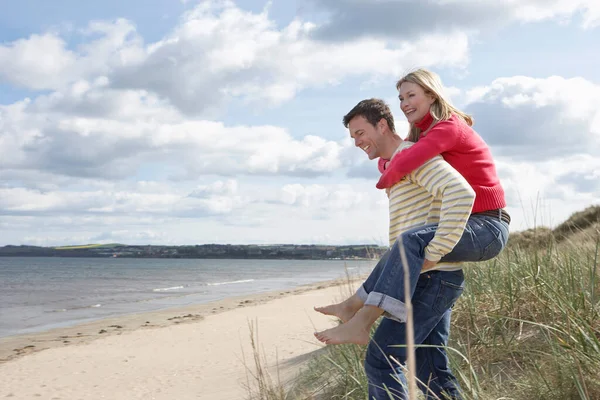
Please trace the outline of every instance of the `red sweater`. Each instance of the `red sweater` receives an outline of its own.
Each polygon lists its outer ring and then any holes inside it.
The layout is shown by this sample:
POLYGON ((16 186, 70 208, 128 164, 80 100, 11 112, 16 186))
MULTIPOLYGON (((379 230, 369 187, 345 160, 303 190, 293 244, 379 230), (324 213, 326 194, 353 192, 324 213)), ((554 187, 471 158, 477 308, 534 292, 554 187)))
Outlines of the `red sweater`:
MULTIPOLYGON (((476 193, 475 201, 472 212, 474 213, 506 207, 505 195, 496 171, 495 165, 490 151, 487 145, 479 135, 459 117, 454 115, 448 120, 438 122, 412 146, 395 155, 386 170, 385 166, 386 160, 379 158, 379 169, 383 174, 376 186, 380 189, 388 188, 399 182, 403 177, 422 165, 428 160, 439 154, 466 179, 476 193)), ((428 113, 422 120, 415 124, 423 133, 433 122, 432 116, 428 113)))

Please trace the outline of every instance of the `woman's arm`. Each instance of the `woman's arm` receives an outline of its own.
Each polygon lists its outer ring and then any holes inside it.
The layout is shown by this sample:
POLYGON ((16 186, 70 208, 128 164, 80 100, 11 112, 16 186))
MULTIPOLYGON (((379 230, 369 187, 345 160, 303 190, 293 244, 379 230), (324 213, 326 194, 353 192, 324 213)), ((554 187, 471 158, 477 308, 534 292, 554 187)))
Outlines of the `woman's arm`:
POLYGON ((440 121, 412 146, 395 155, 386 169, 384 166, 385 160, 381 166, 381 158, 379 167, 385 169, 376 186, 379 189, 388 188, 399 182, 402 178, 416 169, 435 156, 452 149, 459 141, 461 131, 454 120, 450 119, 445 121, 440 121))

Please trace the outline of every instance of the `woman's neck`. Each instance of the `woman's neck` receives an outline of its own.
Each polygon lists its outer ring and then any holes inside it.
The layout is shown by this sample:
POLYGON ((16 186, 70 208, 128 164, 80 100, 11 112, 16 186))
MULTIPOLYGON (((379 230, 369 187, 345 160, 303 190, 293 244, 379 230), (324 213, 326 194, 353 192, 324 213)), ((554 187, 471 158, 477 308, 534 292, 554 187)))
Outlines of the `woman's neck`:
POLYGON ((414 126, 418 128, 422 131, 424 131, 429 128, 433 121, 433 118, 430 112, 428 111, 424 117, 419 121, 414 123, 414 126))

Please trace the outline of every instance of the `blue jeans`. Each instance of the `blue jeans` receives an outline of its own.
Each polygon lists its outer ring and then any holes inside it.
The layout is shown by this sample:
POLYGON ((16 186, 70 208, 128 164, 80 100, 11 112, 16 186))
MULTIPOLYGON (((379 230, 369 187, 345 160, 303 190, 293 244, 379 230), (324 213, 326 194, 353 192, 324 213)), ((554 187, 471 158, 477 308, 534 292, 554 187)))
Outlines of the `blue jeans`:
MULTIPOLYGON (((437 224, 421 226, 403 233, 389 251, 385 253, 368 278, 358 290, 357 294, 365 303, 383 309, 385 318, 375 334, 379 341, 379 353, 391 351, 386 346, 386 340, 401 344, 405 343, 405 326, 406 312, 404 302, 404 274, 399 252, 399 241, 403 243, 408 264, 409 273, 410 293, 414 306, 415 344, 436 343, 441 346, 446 346, 448 337, 451 312, 450 308, 462 291, 462 271, 434 271, 421 275, 421 270, 424 260, 424 250, 435 234, 437 224), (433 298, 452 285, 461 287, 453 301, 447 301, 453 296, 445 295, 438 299, 433 298), (426 302, 418 299, 425 299, 430 308, 439 310, 434 314, 417 308, 417 304, 426 302), (436 276, 440 281, 439 285, 425 285, 416 283, 436 276), (448 305, 446 309, 442 308, 444 304, 448 305), (381 329, 383 334, 377 335, 381 329), (457 285, 456 276, 460 281, 457 285)), ((508 224, 495 217, 476 215, 472 215, 467 222, 464 233, 452 252, 443 257, 441 262, 471 262, 488 260, 498 255, 504 248, 508 239, 508 224)), ((450 387, 457 387, 456 379, 449 370, 446 354, 443 349, 428 349, 422 348, 417 351, 417 364, 422 366, 424 361, 429 359, 427 368, 419 366, 419 370, 429 371, 434 379, 428 388, 439 396, 438 389, 448 391, 450 387)), ((374 352, 378 347, 372 348, 372 342, 369 347, 365 366, 370 385, 374 390, 383 383, 395 384, 389 388, 394 388, 401 394, 401 386, 395 379, 382 381, 382 374, 389 377, 394 371, 387 361, 384 365, 373 361, 374 352)), ((379 393, 376 398, 389 398, 379 393)))
MULTIPOLYGON (((445 350, 450 332, 451 308, 463 291, 464 277, 462 270, 456 271, 435 271, 423 273, 419 279, 413 297, 414 341, 416 346, 421 345, 427 346, 415 348, 418 385, 428 400, 437 397, 441 399, 461 399, 459 383, 450 370, 448 357, 445 350)), ((369 383, 369 399, 407 399, 406 380, 400 366, 389 357, 391 356, 404 366, 406 360, 406 324, 387 318, 383 318, 368 347, 365 362, 365 369, 369 383)))
MULTIPOLYGON (((406 320, 404 281, 404 275, 399 248, 402 241, 407 261, 409 274, 410 297, 414 292, 416 283, 419 278, 425 257, 425 248, 433 238, 437 229, 437 224, 431 224, 418 227, 402 233, 389 251, 385 253, 370 275, 357 292, 358 296, 368 305, 375 306, 384 310, 384 316, 402 322, 406 320)), ((439 262, 474 262, 488 260, 498 255, 506 245, 509 233, 508 224, 496 217, 472 215, 467 222, 463 235, 451 252, 443 257, 439 262)))

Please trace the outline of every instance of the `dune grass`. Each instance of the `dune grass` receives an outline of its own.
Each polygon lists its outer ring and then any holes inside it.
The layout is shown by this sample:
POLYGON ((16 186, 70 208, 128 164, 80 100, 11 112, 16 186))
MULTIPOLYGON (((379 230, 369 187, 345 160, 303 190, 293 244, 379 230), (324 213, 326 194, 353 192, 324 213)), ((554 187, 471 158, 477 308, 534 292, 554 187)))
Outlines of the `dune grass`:
MULTIPOLYGON (((587 229, 584 235, 577 233, 577 240, 565 240, 564 236, 549 239, 545 231, 543 246, 521 246, 518 240, 508 246, 500 256, 488 262, 470 265, 465 269, 466 289, 454 308, 449 353, 454 371, 461 383, 465 399, 489 400, 496 399, 531 400, 600 399, 600 237, 597 229, 587 229)), ((266 400, 277 399, 367 399, 367 383, 363 367, 366 347, 353 345, 327 346, 322 355, 311 360, 308 366, 301 371, 293 388, 277 391, 278 396, 250 396, 266 400)), ((535 230, 530 236, 535 237, 535 230)))

